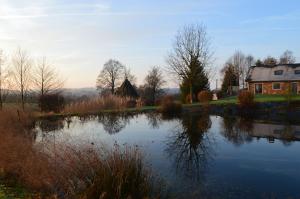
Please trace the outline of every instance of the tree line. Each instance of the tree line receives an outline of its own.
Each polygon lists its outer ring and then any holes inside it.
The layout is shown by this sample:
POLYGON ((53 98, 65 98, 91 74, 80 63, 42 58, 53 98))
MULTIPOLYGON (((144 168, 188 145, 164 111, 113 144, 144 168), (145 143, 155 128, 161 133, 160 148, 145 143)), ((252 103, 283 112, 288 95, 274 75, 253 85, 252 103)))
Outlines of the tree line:
MULTIPOLYGON (((192 25, 187 25, 178 31, 174 41, 172 50, 169 54, 166 61, 168 65, 163 68, 178 81, 179 79, 180 89, 184 100, 187 99, 191 104, 195 100, 198 93, 204 90, 209 90, 209 79, 212 72, 212 59, 213 53, 211 49, 210 40, 207 35, 206 28, 203 24, 190 24, 192 25)), ((97 79, 97 88, 103 93, 115 94, 115 90, 125 78, 132 77, 130 73, 126 77, 126 67, 117 60, 110 60, 105 63, 97 79)), ((148 72, 143 84, 138 89, 143 97, 150 101, 153 105, 158 97, 164 92, 162 88, 166 82, 163 76, 163 69, 157 66, 151 68, 148 72)))
POLYGON ((25 110, 25 104, 27 100, 29 93, 36 93, 40 99, 44 99, 46 95, 48 95, 60 92, 64 84, 64 80, 60 76, 58 72, 54 66, 48 61, 46 57, 39 58, 34 60, 27 51, 19 48, 10 56, 6 55, 3 50, 0 50, 0 109, 2 109, 5 102, 8 96, 13 94, 17 95, 21 104, 22 109, 25 110))

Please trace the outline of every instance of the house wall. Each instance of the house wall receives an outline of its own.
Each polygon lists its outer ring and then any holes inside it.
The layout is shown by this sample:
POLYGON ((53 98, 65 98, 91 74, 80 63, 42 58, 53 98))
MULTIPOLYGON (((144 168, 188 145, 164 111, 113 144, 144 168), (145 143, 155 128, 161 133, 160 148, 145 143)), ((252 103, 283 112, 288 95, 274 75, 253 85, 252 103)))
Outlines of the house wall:
MULTIPOLYGON (((249 82, 248 85, 249 85, 248 88, 251 92, 255 93, 255 84, 260 83, 262 83, 262 90, 263 94, 287 94, 287 93, 289 89, 289 85, 290 87, 291 82, 275 82, 281 84, 281 89, 279 90, 274 90, 272 85, 273 85, 274 82, 259 82, 255 83, 253 82, 249 82)), ((298 81, 298 94, 300 94, 300 81, 298 81)))

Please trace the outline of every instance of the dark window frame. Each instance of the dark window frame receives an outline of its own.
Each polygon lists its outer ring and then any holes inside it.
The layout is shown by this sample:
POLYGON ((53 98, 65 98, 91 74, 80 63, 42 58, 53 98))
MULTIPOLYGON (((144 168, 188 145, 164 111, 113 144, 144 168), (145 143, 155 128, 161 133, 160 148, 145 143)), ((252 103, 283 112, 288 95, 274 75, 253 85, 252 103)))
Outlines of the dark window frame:
POLYGON ((283 75, 283 70, 276 70, 275 72, 274 70, 274 75, 283 75))
POLYGON ((300 70, 296 70, 295 69, 294 74, 299 75, 300 75, 300 70))
POLYGON ((272 85, 272 90, 281 90, 281 83, 279 82, 273 82, 272 85), (274 88, 274 85, 279 85, 279 88, 274 88))

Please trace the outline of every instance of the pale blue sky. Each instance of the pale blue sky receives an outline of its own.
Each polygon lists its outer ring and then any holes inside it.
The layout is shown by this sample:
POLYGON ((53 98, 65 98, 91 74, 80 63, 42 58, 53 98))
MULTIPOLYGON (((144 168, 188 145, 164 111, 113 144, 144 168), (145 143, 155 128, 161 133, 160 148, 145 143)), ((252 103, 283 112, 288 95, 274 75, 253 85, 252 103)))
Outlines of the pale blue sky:
POLYGON ((0 48, 11 54, 19 46, 28 50, 34 57, 47 56, 49 60, 58 67, 61 72, 67 79, 66 87, 88 87, 95 86, 95 80, 105 61, 111 58, 117 59, 129 67, 138 78, 138 83, 142 83, 145 75, 149 68, 154 65, 165 66, 165 59, 171 48, 173 39, 178 29, 185 24, 198 23, 204 23, 211 39, 212 47, 215 52, 215 67, 220 68, 229 56, 233 54, 235 50, 240 50, 257 58, 261 58, 271 55, 277 57, 287 49, 292 50, 300 63, 300 1, 296 0, 251 0, 208 0, 153 0, 149 1, 135 0, 53 0, 0 0, 0 48))

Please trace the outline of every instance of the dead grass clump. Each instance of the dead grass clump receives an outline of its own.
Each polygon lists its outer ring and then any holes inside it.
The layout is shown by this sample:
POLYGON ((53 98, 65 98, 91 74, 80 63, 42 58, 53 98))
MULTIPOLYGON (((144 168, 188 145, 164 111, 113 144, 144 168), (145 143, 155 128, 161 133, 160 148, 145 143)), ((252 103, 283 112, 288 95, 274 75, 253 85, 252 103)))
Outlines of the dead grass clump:
POLYGON ((115 146, 112 150, 96 149, 91 147, 76 149, 73 147, 67 147, 63 149, 56 155, 56 161, 57 181, 56 183, 59 187, 59 193, 63 193, 63 198, 82 198, 86 199, 91 198, 114 199, 131 198, 158 198, 163 196, 163 191, 159 185, 163 185, 159 181, 155 181, 150 169, 145 164, 141 152, 136 148, 126 147, 122 149, 118 146, 115 146))
POLYGON ((65 107, 64 112, 67 113, 86 113, 99 112, 105 110, 121 110, 127 108, 129 104, 133 104, 132 103, 128 103, 133 99, 121 97, 113 95, 109 95, 109 96, 98 97, 79 102, 75 102, 70 104, 65 107))

